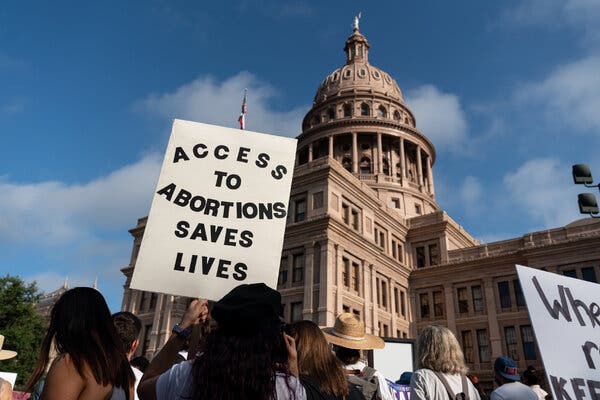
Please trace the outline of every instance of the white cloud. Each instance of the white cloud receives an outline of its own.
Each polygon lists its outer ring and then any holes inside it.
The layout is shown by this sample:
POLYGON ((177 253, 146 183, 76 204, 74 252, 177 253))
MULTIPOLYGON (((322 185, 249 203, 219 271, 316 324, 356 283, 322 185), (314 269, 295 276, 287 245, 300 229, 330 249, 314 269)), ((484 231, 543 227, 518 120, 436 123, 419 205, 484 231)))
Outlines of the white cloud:
POLYGON ((461 187, 459 191, 459 197, 467 213, 472 214, 477 213, 481 208, 480 203, 483 190, 480 181, 476 177, 468 176, 464 178, 464 179, 461 187))
POLYGON ((582 30, 587 40, 593 42, 600 40, 600 2, 596 0, 523 0, 513 9, 509 10, 506 14, 507 19, 512 22, 522 25, 537 25, 542 26, 547 29, 551 29, 557 26, 567 26, 582 30))
POLYGON ((241 72, 221 82, 217 82, 209 76, 201 77, 178 88, 171 93, 153 94, 136 103, 136 108, 147 111, 167 119, 179 118, 226 126, 237 127, 237 121, 240 111, 244 89, 248 87, 248 102, 247 129, 293 137, 299 134, 301 130, 301 121, 309 107, 298 107, 288 111, 274 111, 271 104, 279 98, 280 94, 271 86, 258 80, 255 76, 247 72, 241 72))
POLYGON ((138 217, 147 213, 160 168, 160 159, 158 155, 150 155, 133 164, 125 166, 109 174, 86 183, 69 185, 59 182, 44 182, 32 184, 8 182, 5 177, 0 183, 0 238, 18 243, 37 243, 53 245, 65 244, 95 234, 100 230, 120 230, 132 225, 138 217))
POLYGON ((505 175, 503 181, 508 193, 509 198, 503 200, 512 203, 514 207, 530 215, 533 223, 540 223, 547 229, 565 225, 581 217, 578 213, 577 198, 577 187, 573 184, 570 175, 570 167, 553 158, 540 158, 527 161, 515 171, 505 175))
POLYGON ((558 67, 544 80, 524 85, 517 90, 516 97, 521 104, 535 102, 546 108, 549 119, 556 121, 565 121, 572 125, 571 131, 579 129, 590 130, 594 132, 600 132, 600 87, 600 57, 592 56, 558 67))
POLYGON ((429 137, 437 148, 447 147, 457 152, 465 141, 467 135, 467 124, 464 111, 461 106, 459 98, 457 95, 442 92, 433 85, 424 85, 409 91, 407 95, 407 104, 415 114, 417 126, 427 137, 429 137))

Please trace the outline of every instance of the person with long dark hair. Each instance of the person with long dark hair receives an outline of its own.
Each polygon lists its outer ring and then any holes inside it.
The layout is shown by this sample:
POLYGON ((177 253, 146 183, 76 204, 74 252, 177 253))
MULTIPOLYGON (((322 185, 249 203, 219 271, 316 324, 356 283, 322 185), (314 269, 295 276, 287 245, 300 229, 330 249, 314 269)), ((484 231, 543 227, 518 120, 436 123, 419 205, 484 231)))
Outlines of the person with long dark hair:
POLYGON ((296 340, 298 359, 298 366, 300 374, 300 379, 307 393, 307 400, 362 400, 362 395, 355 386, 349 384, 341 361, 333 354, 323 332, 314 322, 305 320, 293 323, 290 328, 296 340))
POLYGON ((286 399, 302 400, 306 399, 304 389, 298 380, 297 355, 294 339, 284 333, 280 317, 282 309, 280 293, 262 284, 243 284, 233 289, 213 306, 211 315, 217 326, 208 333, 194 359, 171 366, 179 350, 184 346, 193 326, 200 324, 208 313, 206 300, 194 300, 190 305, 181 322, 174 327, 173 333, 165 345, 151 362, 138 387, 138 394, 141 400, 161 400, 165 399, 182 400, 282 400, 286 399))
POLYGON ((49 361, 53 341, 57 354, 47 374, 41 400, 108 400, 133 399, 134 376, 121 343, 118 337, 107 305, 102 295, 95 288, 79 287, 67 291, 61 296, 52 309, 50 323, 34 371, 27 384, 25 391, 29 391, 41 378, 49 361))

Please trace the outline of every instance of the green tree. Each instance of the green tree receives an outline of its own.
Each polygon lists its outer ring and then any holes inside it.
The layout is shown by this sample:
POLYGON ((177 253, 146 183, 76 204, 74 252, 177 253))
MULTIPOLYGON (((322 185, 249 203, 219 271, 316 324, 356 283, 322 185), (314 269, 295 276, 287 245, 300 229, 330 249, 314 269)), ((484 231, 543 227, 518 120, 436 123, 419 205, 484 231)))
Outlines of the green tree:
POLYGON ((5 335, 4 348, 19 352, 15 358, 8 360, 0 361, 0 370, 18 373, 16 386, 21 387, 27 380, 32 372, 40 350, 41 345, 46 329, 45 319, 35 311, 34 305, 39 299, 41 295, 35 282, 27 284, 19 277, 7 275, 0 278, 0 334, 5 335))

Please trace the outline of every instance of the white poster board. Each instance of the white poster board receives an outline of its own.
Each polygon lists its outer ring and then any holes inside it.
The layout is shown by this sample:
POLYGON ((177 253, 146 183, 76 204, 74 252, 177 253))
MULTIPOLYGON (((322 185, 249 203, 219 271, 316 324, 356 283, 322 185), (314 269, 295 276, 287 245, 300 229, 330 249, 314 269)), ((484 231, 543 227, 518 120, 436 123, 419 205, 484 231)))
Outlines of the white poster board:
POLYGON ((289 138, 174 119, 171 136, 169 141, 130 286, 135 289, 216 300, 240 284, 263 282, 272 288, 276 287, 285 227, 297 140, 289 138))
POLYGON ((0 372, 0 378, 1 378, 7 381, 11 384, 11 385, 14 390, 16 380, 17 378, 17 373, 4 372, 0 372))
POLYGON ((404 340, 385 339, 385 348, 372 350, 372 366, 379 371, 388 379, 394 382, 398 380, 403 372, 413 372, 414 368, 414 340, 404 340))
POLYGON ((600 285, 581 280, 517 265, 517 271, 549 383, 554 399, 600 399, 600 285))

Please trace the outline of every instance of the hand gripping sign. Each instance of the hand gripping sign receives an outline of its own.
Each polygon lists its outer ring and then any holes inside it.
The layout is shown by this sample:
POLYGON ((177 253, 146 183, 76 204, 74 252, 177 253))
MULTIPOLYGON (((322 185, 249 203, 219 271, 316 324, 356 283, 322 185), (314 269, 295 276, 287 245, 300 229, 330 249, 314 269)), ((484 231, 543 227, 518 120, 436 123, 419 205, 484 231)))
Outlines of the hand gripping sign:
POLYGON ((130 288, 193 297, 202 297, 216 300, 239 284, 262 282, 275 289, 278 275, 296 148, 295 139, 190 122, 176 119, 174 123, 135 267, 130 288))
POLYGON ((523 291, 532 325, 554 399, 561 400, 589 399, 600 400, 600 285, 581 280, 517 265, 517 272, 523 291))

